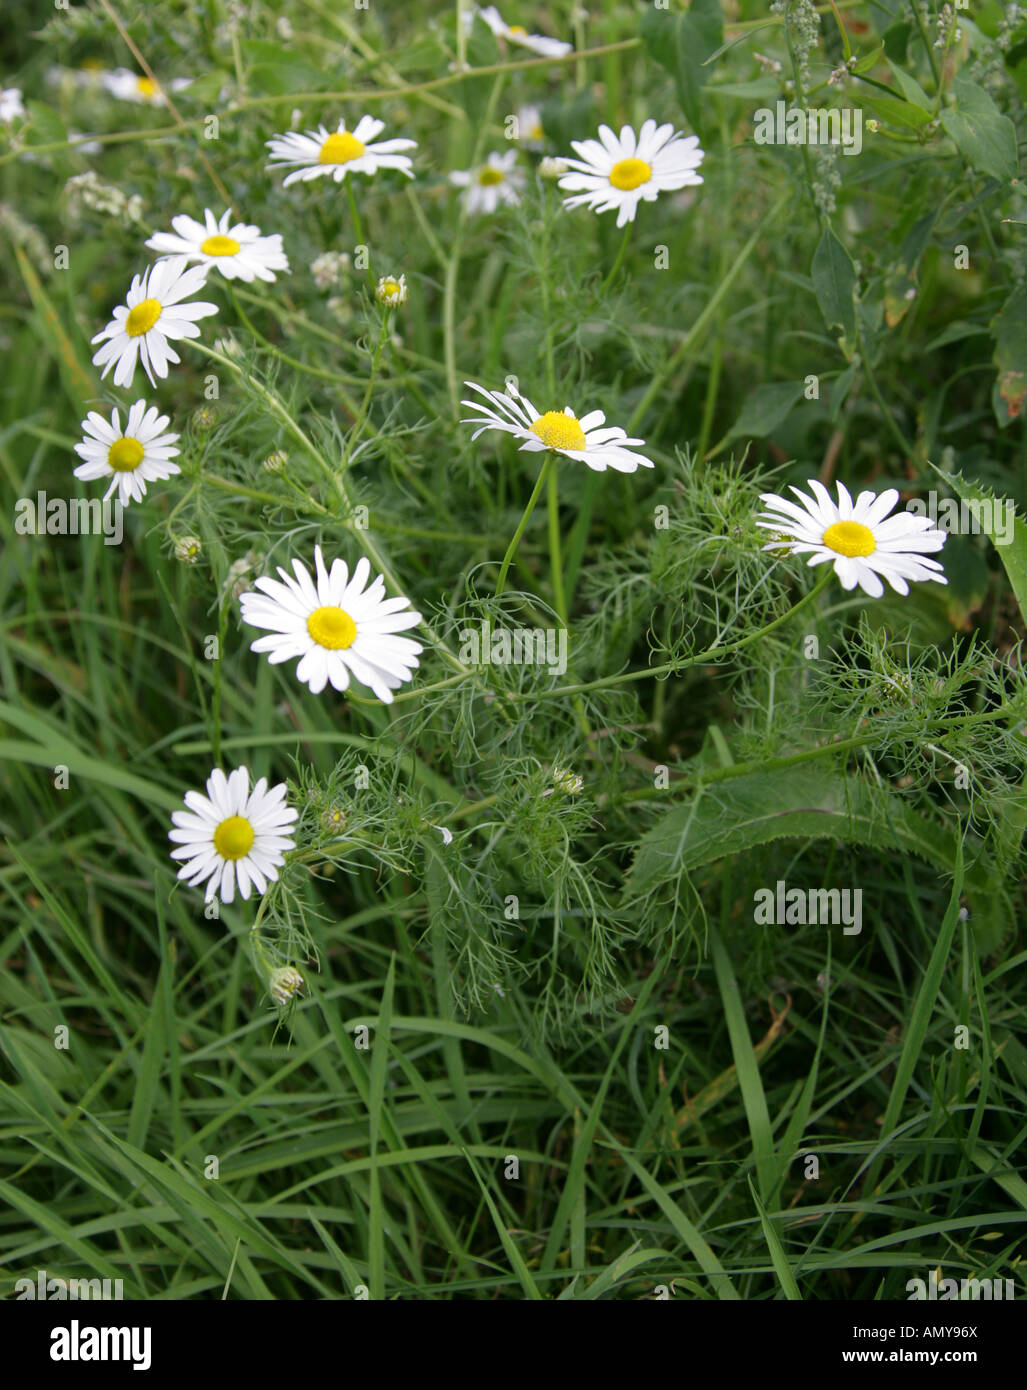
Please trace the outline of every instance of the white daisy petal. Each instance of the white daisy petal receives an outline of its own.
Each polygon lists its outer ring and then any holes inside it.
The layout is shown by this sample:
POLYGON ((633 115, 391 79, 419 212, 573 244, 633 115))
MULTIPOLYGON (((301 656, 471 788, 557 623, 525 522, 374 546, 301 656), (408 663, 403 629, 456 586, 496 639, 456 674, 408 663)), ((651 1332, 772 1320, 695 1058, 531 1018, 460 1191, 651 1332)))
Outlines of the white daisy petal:
POLYGON ((622 428, 605 425, 605 413, 597 409, 578 418, 571 407, 538 414, 523 395, 518 398, 468 382, 468 386, 482 395, 489 404, 469 400, 461 403, 480 413, 461 422, 478 426, 472 439, 486 429, 496 429, 522 440, 521 448, 530 451, 550 449, 601 472, 609 467, 621 472, 634 472, 639 466, 654 467, 652 460, 624 446, 644 443, 642 439, 629 438, 622 428))
POLYGON ((422 646, 394 634, 423 621, 405 597, 386 598, 383 577, 372 577, 368 560, 363 556, 352 570, 338 558, 327 564, 319 546, 315 549, 313 577, 300 560, 292 560, 294 577, 279 569, 284 585, 264 577, 255 581, 255 589, 241 595, 242 621, 271 634, 251 642, 251 650, 267 654, 271 665, 297 659, 296 678, 318 695, 330 684, 337 692, 346 690, 352 677, 389 703, 392 689, 412 677, 422 646), (380 679, 383 667, 392 686, 380 679))
POLYGON ((884 594, 884 579, 900 594, 908 594, 908 580, 948 583, 940 564, 926 556, 942 548, 947 537, 944 532, 934 529, 929 520, 903 511, 889 515, 899 498, 897 489, 889 489, 879 495, 867 490, 860 493, 855 502, 843 484, 837 483, 837 504, 819 479, 808 480, 813 497, 791 487, 801 506, 774 493, 760 496, 766 507, 755 524, 776 534, 765 550, 779 551, 783 547, 795 555, 813 552, 807 564, 832 563, 839 581, 847 591, 858 586, 871 597, 878 598, 884 594))
POLYGON ((282 783, 268 790, 266 780, 261 778, 251 790, 249 771, 242 765, 227 778, 221 769, 213 769, 207 781, 207 796, 192 790, 183 796, 189 812, 173 812, 169 838, 179 846, 170 852, 173 859, 185 861, 178 871, 178 878, 194 887, 206 881, 205 900, 218 896, 227 904, 233 901, 237 891, 245 901, 254 889, 262 895, 269 881, 276 879, 286 851, 295 848, 295 841, 287 831, 299 812, 283 804, 287 789, 282 783))

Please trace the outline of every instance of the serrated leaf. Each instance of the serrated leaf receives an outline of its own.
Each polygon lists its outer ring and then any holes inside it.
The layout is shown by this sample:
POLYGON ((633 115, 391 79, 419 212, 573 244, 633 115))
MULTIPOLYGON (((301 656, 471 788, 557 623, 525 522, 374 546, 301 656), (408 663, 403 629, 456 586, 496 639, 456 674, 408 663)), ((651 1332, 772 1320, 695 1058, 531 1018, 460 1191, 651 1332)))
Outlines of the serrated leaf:
POLYGON ((952 88, 956 101, 956 108, 942 111, 940 119, 945 130, 974 171, 1005 181, 1016 177, 1018 170, 1016 130, 1011 120, 1000 112, 989 94, 980 86, 961 75, 956 75, 952 88))
MULTIPOLYGON (((664 884, 717 860, 786 837, 831 839, 872 848, 913 854, 947 874, 957 860, 953 834, 915 814, 903 800, 852 775, 798 767, 784 770, 765 770, 698 789, 689 801, 674 807, 641 838, 625 887, 626 902, 638 901, 664 884)), ((974 911, 978 939, 985 950, 993 949, 1004 929, 1008 913, 1000 884, 981 867, 967 873, 967 889, 974 911)))
POLYGON ((1011 499, 996 498, 990 490, 957 474, 951 474, 931 465, 961 500, 980 504, 975 515, 982 532, 988 535, 995 547, 1014 593, 1022 616, 1027 622, 1027 524, 1017 515, 1011 499), (1006 534, 1006 528, 998 524, 1000 509, 1003 520, 1008 519, 1009 508, 1014 513, 1011 539, 1006 534))
POLYGON ((650 53, 673 77, 679 101, 686 117, 693 129, 702 134, 701 90, 708 80, 711 69, 704 64, 721 47, 723 39, 723 22, 719 0, 695 0, 686 14, 674 14, 668 11, 648 8, 642 19, 639 32, 650 53))

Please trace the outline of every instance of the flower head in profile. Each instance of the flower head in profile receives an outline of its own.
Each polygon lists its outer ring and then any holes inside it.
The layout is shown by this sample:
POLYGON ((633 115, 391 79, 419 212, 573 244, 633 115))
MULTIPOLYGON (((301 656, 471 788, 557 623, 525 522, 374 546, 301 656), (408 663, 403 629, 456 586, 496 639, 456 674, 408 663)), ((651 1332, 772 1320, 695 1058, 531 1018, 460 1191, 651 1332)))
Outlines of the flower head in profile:
POLYGON ((406 302, 408 297, 408 289, 405 278, 405 274, 401 274, 398 278, 394 276, 381 277, 376 284, 375 294, 378 302, 383 305, 390 308, 400 306, 406 302))
POLYGON ((249 772, 244 765, 226 777, 221 769, 213 769, 206 783, 206 794, 191 790, 183 797, 187 810, 174 812, 169 837, 178 847, 171 852, 172 858, 185 861, 179 869, 178 878, 193 886, 206 882, 205 901, 217 896, 226 904, 233 902, 236 888, 245 900, 254 888, 262 896, 284 862, 284 852, 296 847, 291 831, 299 812, 286 804, 286 786, 283 782, 270 788, 263 777, 251 789, 249 772))
POLYGON ((185 302, 205 284, 207 270, 205 266, 189 268, 185 256, 162 259, 133 279, 124 304, 115 309, 112 320, 91 342, 104 342, 92 359, 94 365, 103 367, 103 378, 115 362, 114 384, 123 387, 130 387, 138 358, 154 386, 156 377, 167 377, 169 363, 179 363, 181 359, 169 345, 169 339, 200 337, 200 331, 195 320, 217 313, 217 305, 201 301, 185 302))
POLYGON ((274 1003, 279 1007, 285 1008, 303 989, 306 984, 303 975, 293 967, 278 967, 271 972, 268 984, 269 993, 274 1003))
POLYGON ((571 52, 573 48, 572 44, 542 35, 530 34, 523 25, 507 25, 495 6, 487 6, 466 14, 467 23, 471 23, 475 13, 483 20, 495 36, 502 38, 513 44, 526 48, 539 55, 549 57, 559 57, 571 52))
POLYGON ((231 223, 231 211, 226 211, 218 220, 210 209, 205 209, 202 223, 181 213, 170 220, 175 233, 157 232, 144 244, 166 256, 183 255, 189 261, 217 269, 224 277, 249 283, 257 279, 269 283, 276 281, 275 271, 289 271, 289 264, 282 248, 281 234, 263 235, 258 227, 241 223, 231 223))
POLYGON ((814 495, 810 497, 794 487, 790 488, 799 504, 776 494, 761 494, 761 500, 768 505, 756 524, 777 536, 764 550, 777 550, 784 546, 790 554, 809 554, 811 567, 829 561, 844 589, 851 590, 857 585, 871 597, 881 597, 884 592, 883 578, 901 595, 909 594, 908 582, 931 580, 947 584, 941 565, 926 556, 943 548, 947 535, 934 527, 930 519, 904 511, 892 514, 900 493, 891 488, 878 495, 870 491, 860 492, 854 503, 844 484, 837 483, 838 500, 835 504, 824 485, 813 478, 806 483, 814 495))
POLYGON ((143 500, 148 482, 164 480, 180 471, 178 465, 170 461, 181 451, 175 446, 180 435, 164 432, 171 420, 154 406, 147 407, 145 400, 139 400, 129 409, 124 432, 121 428, 119 409, 114 409, 109 422, 96 412, 90 412, 81 425, 86 437, 75 446, 75 452, 85 461, 74 469, 74 476, 82 480, 111 479, 104 501, 117 492, 121 505, 143 500))
POLYGON ((484 164, 473 170, 450 172, 449 179, 453 185, 464 189, 463 200, 464 208, 469 215, 490 214, 503 205, 517 206, 525 183, 524 171, 516 168, 517 151, 511 150, 503 154, 491 153, 484 164))
POLYGON ((385 122, 364 114, 351 132, 342 120, 333 133, 323 126, 306 132, 289 132, 275 136, 266 142, 271 154, 267 170, 292 169, 283 182, 284 188, 296 181, 308 181, 327 174, 340 183, 348 174, 362 173, 371 177, 380 169, 395 169, 412 179, 411 159, 401 151, 417 148, 416 142, 405 137, 376 142, 376 137, 385 129, 385 122))
POLYGON ((485 401, 461 401, 481 414, 461 421, 479 426, 471 437, 475 440, 485 429, 496 429, 522 440, 521 449, 527 451, 554 450, 599 472, 608 468, 625 473, 635 472, 639 466, 654 467, 652 461, 627 446, 644 445, 644 440, 628 437, 623 428, 606 426, 604 412, 595 410, 578 419, 569 405, 561 412, 554 410, 539 412, 526 397, 508 387, 508 392, 490 391, 472 382, 464 382, 468 387, 481 395, 485 401))
POLYGON ((541 110, 537 105, 522 105, 516 113, 517 142, 528 149, 542 149, 545 139, 541 110))
POLYGON ((395 635, 420 623, 421 614, 412 610, 406 597, 386 598, 384 580, 380 575, 369 585, 370 566, 366 558, 360 558, 351 575, 346 564, 339 558, 326 568, 320 546, 315 548, 315 576, 298 560, 292 560, 293 574, 278 566, 281 583, 266 576, 255 581, 255 590, 241 595, 242 620, 250 626, 268 630, 270 635, 254 640, 250 650, 269 653, 269 662, 276 664, 298 658, 296 677, 317 695, 329 682, 336 691, 346 691, 351 678, 370 688, 383 703, 392 703, 394 691, 411 678, 423 647, 415 641, 395 635))
POLYGON ((658 126, 654 119, 644 121, 637 137, 632 126, 625 125, 618 136, 609 126, 600 125, 598 140, 570 141, 578 159, 566 158, 569 171, 559 179, 559 188, 574 194, 563 201, 568 209, 584 204, 599 213, 618 209, 617 227, 633 221, 640 201, 655 201, 659 194, 704 182, 696 171, 705 156, 696 136, 681 136, 670 123, 658 126))

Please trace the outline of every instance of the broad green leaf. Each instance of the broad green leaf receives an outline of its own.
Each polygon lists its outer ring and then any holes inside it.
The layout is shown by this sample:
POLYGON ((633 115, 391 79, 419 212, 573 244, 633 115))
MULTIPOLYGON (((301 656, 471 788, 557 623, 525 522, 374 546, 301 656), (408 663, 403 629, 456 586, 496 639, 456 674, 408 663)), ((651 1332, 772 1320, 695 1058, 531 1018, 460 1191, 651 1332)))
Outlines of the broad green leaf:
POLYGON ((889 65, 899 87, 907 102, 930 114, 933 107, 932 101, 912 75, 903 68, 891 62, 889 65))
POLYGON ((829 226, 825 226, 815 253, 812 266, 812 280, 815 294, 827 327, 833 330, 840 327, 842 335, 842 346, 848 358, 855 335, 856 322, 854 297, 857 282, 854 266, 848 252, 829 226))
POLYGON ((647 8, 640 25, 640 35, 652 55, 674 78, 678 99, 691 127, 701 134, 701 90, 708 80, 711 70, 703 64, 721 47, 723 35, 720 0, 693 0, 691 7, 685 14, 674 14, 669 11, 647 8))
POLYGON ((730 432, 729 438, 743 437, 763 438, 769 435, 788 415, 803 393, 803 385, 800 381, 780 383, 764 383, 754 388, 748 395, 737 420, 730 432))
POLYGON ((932 465, 957 496, 968 502, 977 504, 974 513, 982 532, 988 535, 995 547, 1014 593, 1022 616, 1027 620, 1027 525, 1016 513, 1012 499, 998 498, 989 490, 956 474, 950 474, 932 465), (1005 523, 1011 513, 1013 517, 1012 535, 1010 539, 1005 523))
MULTIPOLYGON (((688 801, 672 808, 641 838, 625 888, 625 902, 637 901, 661 886, 721 858, 784 838, 824 838, 883 850, 897 850, 917 856, 944 873, 951 873, 958 852, 952 833, 914 813, 903 800, 852 775, 798 766, 749 774, 698 788, 688 801)), ((980 864, 966 874, 967 892, 974 910, 975 928, 983 950, 994 946, 1004 930, 1008 911, 1000 883, 980 864)))
POLYGON ((917 129, 927 124, 931 120, 930 113, 911 103, 897 98, 875 96, 871 97, 861 92, 859 97, 860 103, 881 119, 891 124, 910 129, 917 129))
POLYGON ((999 111, 990 95, 981 87, 961 75, 956 75, 952 88, 956 101, 955 108, 942 111, 940 119, 944 128, 970 166, 977 172, 1005 181, 1017 177, 1018 167, 1016 131, 1012 121, 999 111))

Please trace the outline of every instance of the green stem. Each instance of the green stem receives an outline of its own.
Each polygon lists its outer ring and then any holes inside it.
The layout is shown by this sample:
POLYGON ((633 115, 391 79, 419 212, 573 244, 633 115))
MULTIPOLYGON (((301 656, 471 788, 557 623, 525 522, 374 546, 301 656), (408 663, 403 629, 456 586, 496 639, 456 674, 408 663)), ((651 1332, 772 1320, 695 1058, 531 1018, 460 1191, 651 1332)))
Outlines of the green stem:
POLYGON ((567 626, 567 607, 564 586, 561 557, 561 541, 559 525, 559 508, 557 478, 557 469, 554 465, 549 471, 547 497, 549 547, 554 605, 562 623, 567 626))
POLYGON ((828 572, 822 575, 815 586, 791 608, 767 625, 733 642, 709 649, 685 659, 574 685, 558 687, 551 690, 508 694, 506 698, 514 701, 535 700, 573 695, 644 679, 676 674, 699 665, 710 664, 736 652, 770 634, 811 604, 823 591, 832 578, 833 569, 829 567, 828 572))
POLYGON ((495 593, 496 599, 500 598, 504 590, 507 576, 514 555, 546 481, 554 463, 554 454, 548 453, 518 526, 510 542, 501 565, 495 593))
POLYGON ((365 423, 367 417, 380 363, 388 336, 388 328, 391 315, 391 307, 385 306, 382 314, 379 337, 374 352, 363 398, 360 405, 357 416, 351 428, 345 453, 340 467, 342 472, 346 470, 365 423))
POLYGON ((654 376, 631 417, 626 431, 633 435, 667 380, 672 376, 688 353, 695 347, 715 315, 720 304, 757 245, 765 240, 769 228, 779 214, 793 200, 790 192, 782 196, 746 242, 729 270, 683 340, 654 376))
POLYGON ((614 280, 622 265, 627 253, 633 224, 629 220, 625 225, 621 242, 613 266, 603 281, 599 293, 605 292, 614 280))
POLYGON ((364 268, 370 290, 373 295, 374 287, 374 280, 370 262, 370 248, 364 237, 364 233, 353 187, 352 175, 347 175, 344 180, 357 246, 364 246, 367 252, 368 265, 364 268))

